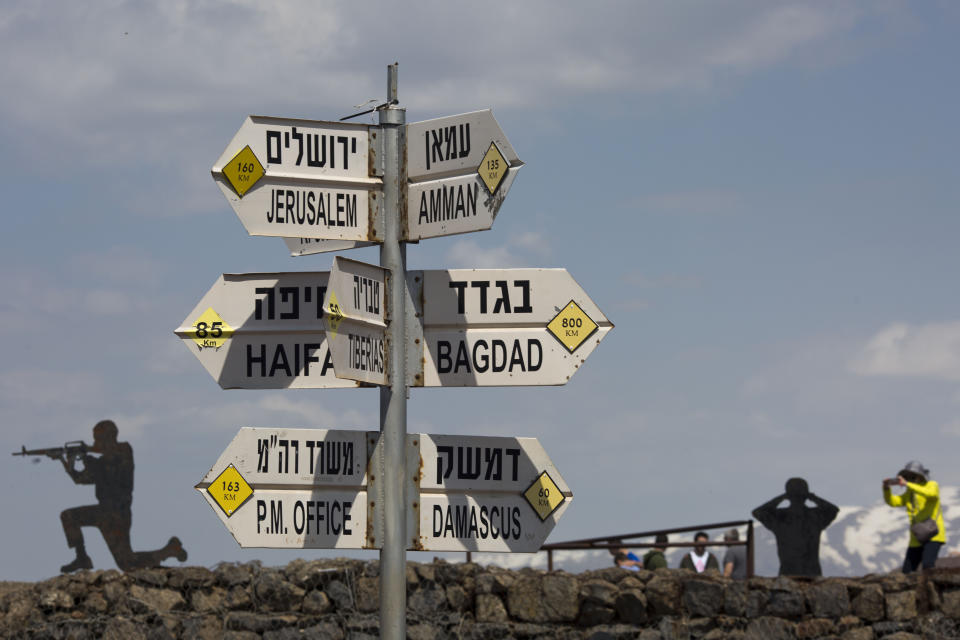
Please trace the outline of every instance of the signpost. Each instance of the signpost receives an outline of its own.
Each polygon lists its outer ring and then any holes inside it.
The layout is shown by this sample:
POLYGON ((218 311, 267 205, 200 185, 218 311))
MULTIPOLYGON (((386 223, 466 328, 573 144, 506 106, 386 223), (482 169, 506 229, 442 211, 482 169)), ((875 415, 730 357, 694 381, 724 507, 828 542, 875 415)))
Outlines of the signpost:
POLYGON ((245 121, 212 169, 214 179, 250 235, 312 238, 346 241, 381 241, 383 225, 380 204, 382 197, 382 179, 373 175, 370 159, 376 155, 370 153, 371 137, 368 125, 250 116, 245 121))
POLYGON ((613 325, 565 269, 457 269, 423 271, 423 386, 508 386, 565 384, 611 329, 613 325))
POLYGON ((298 273, 225 274, 216 281, 175 332, 223 389, 331 388, 357 387, 357 382, 336 377, 328 346, 322 301, 327 289, 328 272, 298 273))
POLYGON ((419 485, 420 492, 418 549, 428 551, 534 552, 538 550, 572 500, 572 493, 538 441, 532 438, 486 437, 419 434, 418 443, 423 469, 419 485))
POLYGON ((385 362, 386 270, 377 266, 337 256, 334 261, 323 303, 323 310, 327 317, 329 346, 333 355, 334 371, 339 378, 383 385, 387 384, 388 374, 385 362))
POLYGON ((243 428, 195 488, 202 494, 241 547, 296 548, 373 548, 373 542, 368 540, 367 511, 368 443, 375 444, 378 434, 359 431, 336 430, 243 428))
POLYGON ((326 240, 310 238, 283 238, 291 256, 294 257, 317 254, 327 252, 338 251, 375 245, 375 242, 336 240, 326 240))
POLYGON ((409 124, 397 96, 397 64, 388 66, 387 102, 377 107, 378 126, 249 116, 212 169, 213 177, 250 234, 284 237, 292 256, 380 244, 380 267, 337 257, 331 272, 222 275, 175 332, 223 388, 323 388, 380 385, 380 433, 297 429, 243 429, 197 487, 242 547, 380 548, 380 631, 383 638, 399 640, 406 636, 406 550, 449 551, 537 551, 569 504, 573 495, 536 439, 406 434, 407 400, 410 386, 564 385, 614 326, 564 269, 471 269, 407 271, 406 241, 490 229, 522 163, 489 109, 409 124))
MULTIPOLYGON (((380 267, 337 256, 331 272, 302 272, 222 275, 175 332, 223 388, 329 388, 388 383, 385 341, 387 309, 385 271, 380 267)), ((456 269, 407 271, 407 280, 421 285, 423 294, 411 296, 413 320, 407 326, 407 384, 428 387, 565 385, 614 326, 565 269, 456 269)))
MULTIPOLYGON (((378 548, 381 540, 373 523, 381 520, 383 507, 369 501, 372 489, 369 463, 382 442, 379 432, 306 429, 242 428, 196 487, 241 547, 298 548, 378 548)), ((408 522, 413 534, 407 549, 426 551, 536 552, 571 502, 572 493, 538 441, 531 438, 407 434, 410 463, 418 462, 419 478, 411 490, 414 517, 408 522)))
POLYGON ((413 240, 490 229, 522 163, 489 109, 414 123, 407 126, 407 170, 409 182, 406 239, 413 240))

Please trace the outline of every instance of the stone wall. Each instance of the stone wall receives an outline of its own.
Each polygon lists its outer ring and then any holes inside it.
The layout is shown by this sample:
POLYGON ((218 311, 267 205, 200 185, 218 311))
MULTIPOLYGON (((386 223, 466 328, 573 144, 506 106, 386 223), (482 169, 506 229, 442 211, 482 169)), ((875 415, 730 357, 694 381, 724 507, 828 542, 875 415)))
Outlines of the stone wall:
MULTIPOLYGON (((408 637, 417 640, 452 638, 562 638, 669 640, 680 638, 763 640, 833 638, 848 640, 895 640, 960 638, 960 570, 939 570, 927 576, 893 574, 852 579, 755 578, 745 583, 673 569, 635 572, 612 568, 575 575, 531 570, 511 571, 478 565, 437 563, 408 565, 408 637)), ((349 560, 295 561, 283 568, 225 564, 211 570, 199 567, 163 568, 133 572, 103 571, 81 572, 12 590, 0 596, 0 638, 100 638, 115 639, 218 638, 283 640, 297 638, 361 640, 378 636, 378 563, 349 560)))

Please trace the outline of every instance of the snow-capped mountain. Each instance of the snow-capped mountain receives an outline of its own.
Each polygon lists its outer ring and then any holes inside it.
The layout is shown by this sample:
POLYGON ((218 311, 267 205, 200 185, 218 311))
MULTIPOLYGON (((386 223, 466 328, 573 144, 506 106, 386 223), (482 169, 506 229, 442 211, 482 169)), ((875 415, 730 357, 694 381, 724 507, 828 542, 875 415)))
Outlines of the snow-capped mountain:
MULTIPOLYGON (((820 561, 824 576, 860 576, 870 573, 884 573, 900 567, 909 541, 907 516, 904 509, 890 507, 880 499, 868 507, 841 506, 837 517, 821 536, 820 561)), ((948 542, 941 551, 940 558, 960 549, 960 487, 940 486, 942 506, 948 542)), ((611 566, 611 557, 606 551, 559 551, 554 553, 554 567, 571 572, 577 572, 611 566)), ((755 565, 756 575, 776 576, 779 571, 775 537, 758 522, 753 526, 756 536, 755 565)), ((474 562, 513 568, 528 566, 546 569, 546 554, 479 554, 474 554, 474 562)), ((672 550, 667 553, 668 564, 672 567, 678 566, 684 550, 672 550)), ((711 550, 722 558, 723 547, 715 547, 711 550)), ((745 539, 746 531, 745 526, 741 530, 741 539, 745 539)), ((711 536, 720 536, 723 532, 711 532, 711 536)))

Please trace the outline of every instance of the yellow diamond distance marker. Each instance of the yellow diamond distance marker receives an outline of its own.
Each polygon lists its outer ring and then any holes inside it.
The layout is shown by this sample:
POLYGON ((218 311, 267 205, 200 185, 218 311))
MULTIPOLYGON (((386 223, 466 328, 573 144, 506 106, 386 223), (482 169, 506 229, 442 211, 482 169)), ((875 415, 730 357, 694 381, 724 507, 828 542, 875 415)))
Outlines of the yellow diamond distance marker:
POLYGON ((330 299, 326 311, 328 318, 329 329, 332 336, 336 336, 338 328, 345 316, 344 315, 337 299, 335 292, 331 290, 330 293, 330 299))
POLYGON ((193 330, 190 335, 201 350, 205 347, 219 349, 232 335, 234 330, 210 307, 192 324, 193 330))
POLYGON ((560 490, 546 471, 543 471, 528 489, 524 492, 524 496, 542 521, 546 520, 563 502, 565 498, 560 490))
POLYGON ((548 330, 571 354, 597 330, 599 326, 572 300, 547 325, 548 330))
POLYGON ((222 169, 222 173, 241 199, 249 189, 265 174, 265 170, 248 144, 222 169))
POLYGON ((483 158, 480 165, 477 170, 480 177, 490 194, 494 195, 505 177, 509 167, 507 161, 495 143, 491 142, 490 146, 483 158))
POLYGON ((206 490, 225 513, 229 517, 253 495, 253 490, 235 467, 231 464, 219 474, 206 490))

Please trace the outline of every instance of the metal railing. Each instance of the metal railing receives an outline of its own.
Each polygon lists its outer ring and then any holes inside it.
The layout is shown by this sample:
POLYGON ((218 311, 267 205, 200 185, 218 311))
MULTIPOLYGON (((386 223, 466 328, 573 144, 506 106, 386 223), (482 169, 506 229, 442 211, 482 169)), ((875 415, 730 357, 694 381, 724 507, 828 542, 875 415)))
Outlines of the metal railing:
POLYGON ((546 544, 541 547, 541 551, 547 551, 548 570, 553 571, 553 552, 560 550, 580 550, 632 548, 692 547, 701 543, 687 542, 672 542, 663 543, 630 541, 633 539, 654 537, 660 534, 674 534, 737 527, 746 525, 747 531, 746 540, 728 541, 722 539, 703 542, 703 546, 747 546, 747 578, 754 576, 754 558, 755 544, 753 520, 743 520, 699 525, 606 536, 546 544))

